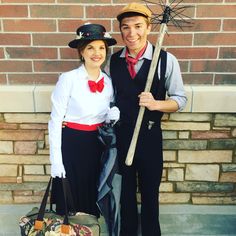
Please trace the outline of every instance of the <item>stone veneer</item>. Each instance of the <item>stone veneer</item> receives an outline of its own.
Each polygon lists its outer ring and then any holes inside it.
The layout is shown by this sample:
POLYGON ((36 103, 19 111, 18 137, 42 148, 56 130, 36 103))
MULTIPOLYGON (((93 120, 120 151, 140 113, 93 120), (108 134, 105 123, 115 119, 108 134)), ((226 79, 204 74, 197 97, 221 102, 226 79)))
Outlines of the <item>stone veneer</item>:
MULTIPOLYGON (((162 123, 164 142, 164 168, 162 182, 160 189, 160 203, 222 204, 236 204, 236 102, 236 86, 185 86, 188 98, 188 104, 185 110, 179 113, 165 114, 162 123)), ((50 175, 49 150, 47 124, 50 114, 50 95, 54 86, 0 86, 0 200, 1 204, 40 202, 47 182, 50 175)), ((138 192, 139 201, 140 196, 138 192)))

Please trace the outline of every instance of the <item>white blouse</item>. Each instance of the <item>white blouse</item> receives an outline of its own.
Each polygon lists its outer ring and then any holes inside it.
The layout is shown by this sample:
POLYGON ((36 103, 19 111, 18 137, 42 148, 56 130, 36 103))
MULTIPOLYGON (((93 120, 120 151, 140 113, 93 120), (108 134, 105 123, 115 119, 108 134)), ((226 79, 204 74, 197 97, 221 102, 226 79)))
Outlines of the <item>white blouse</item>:
POLYGON ((50 159, 51 163, 60 164, 62 163, 61 143, 62 125, 63 121, 73 122, 77 123, 90 125, 104 122, 111 103, 114 98, 112 83, 110 78, 106 74, 101 71, 99 77, 96 82, 97 82, 104 77, 104 90, 100 93, 98 92, 92 93, 89 88, 88 83, 89 78, 88 74, 84 65, 81 65, 80 67, 71 71, 67 72, 61 74, 53 92, 51 98, 52 105, 51 118, 48 125, 49 133, 50 155, 50 159))

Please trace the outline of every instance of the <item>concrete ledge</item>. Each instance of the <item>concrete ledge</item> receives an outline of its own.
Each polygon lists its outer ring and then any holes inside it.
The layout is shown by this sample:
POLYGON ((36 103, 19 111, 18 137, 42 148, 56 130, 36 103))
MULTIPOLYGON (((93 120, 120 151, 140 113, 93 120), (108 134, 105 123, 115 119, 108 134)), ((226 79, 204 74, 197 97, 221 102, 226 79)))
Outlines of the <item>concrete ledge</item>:
MULTIPOLYGON (((51 111, 51 105, 50 98, 54 85, 32 85, 4 86, 4 85, 0 87, 0 112, 29 112, 42 113, 51 111)), ((221 112, 228 113, 234 113, 236 110, 236 103, 233 101, 236 101, 236 86, 185 86, 186 94, 188 98, 188 102, 186 108, 181 112, 206 112, 217 113, 221 112)))
POLYGON ((3 112, 33 112, 34 110, 34 86, 0 86, 0 102, 1 100, 0 107, 0 111, 3 112))
POLYGON ((1 86, 0 89, 0 101, 6 101, 0 103, 0 112, 27 112, 31 113, 33 112, 38 113, 43 112, 50 112, 51 110, 51 105, 50 98, 52 91, 55 87, 52 85, 35 85, 37 86, 31 85, 16 85, 12 86, 1 86))
POLYGON ((236 110, 236 103, 233 101, 236 101, 236 86, 194 86, 196 87, 192 87, 192 112, 225 112, 235 112, 236 110))
POLYGON ((35 86, 34 94, 35 108, 35 112, 50 112, 51 110, 51 102, 50 102, 52 90, 53 90, 54 86, 37 86, 36 88, 35 86))
MULTIPOLYGON (((225 236, 236 235, 236 229, 235 225, 236 215, 236 206, 221 206, 199 205, 176 205, 160 205, 160 223, 162 231, 162 236, 184 236, 182 235, 191 236, 225 236)), ((40 204, 29 204, 25 205, 0 205, 0 236, 13 236, 20 235, 18 223, 20 217, 24 215, 28 212, 34 207, 40 204)), ((102 231, 101 236, 108 236, 103 218, 99 219, 102 231)))

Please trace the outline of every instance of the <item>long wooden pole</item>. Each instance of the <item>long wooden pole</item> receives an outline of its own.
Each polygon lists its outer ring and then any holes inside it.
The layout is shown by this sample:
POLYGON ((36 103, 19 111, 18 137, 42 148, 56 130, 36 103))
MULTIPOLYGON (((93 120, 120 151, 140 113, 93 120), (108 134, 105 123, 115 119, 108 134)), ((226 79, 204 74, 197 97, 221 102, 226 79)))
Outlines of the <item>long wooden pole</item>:
MULTIPOLYGON (((156 43, 154 52, 148 75, 146 84, 144 92, 149 92, 151 89, 152 84, 156 69, 160 52, 163 42, 165 33, 167 30, 167 25, 166 23, 162 23, 160 28, 159 35, 159 36, 156 43)), ((132 165, 135 151, 140 130, 145 109, 145 107, 140 107, 138 115, 136 122, 136 124, 133 135, 130 145, 125 162, 127 166, 128 166, 132 165)))

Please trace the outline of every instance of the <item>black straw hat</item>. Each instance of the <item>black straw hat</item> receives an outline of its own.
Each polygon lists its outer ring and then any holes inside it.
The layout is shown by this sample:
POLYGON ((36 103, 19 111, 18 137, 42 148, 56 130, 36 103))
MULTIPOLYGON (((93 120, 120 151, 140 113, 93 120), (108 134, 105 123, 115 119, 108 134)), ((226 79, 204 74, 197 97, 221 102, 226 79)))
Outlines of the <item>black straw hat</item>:
POLYGON ((77 29, 76 33, 77 35, 75 39, 69 42, 68 46, 72 48, 77 48, 80 43, 82 42, 96 40, 103 40, 107 42, 108 46, 111 46, 116 44, 118 42, 113 38, 112 38, 108 32, 107 33, 105 27, 99 24, 94 24, 86 23, 77 29))

